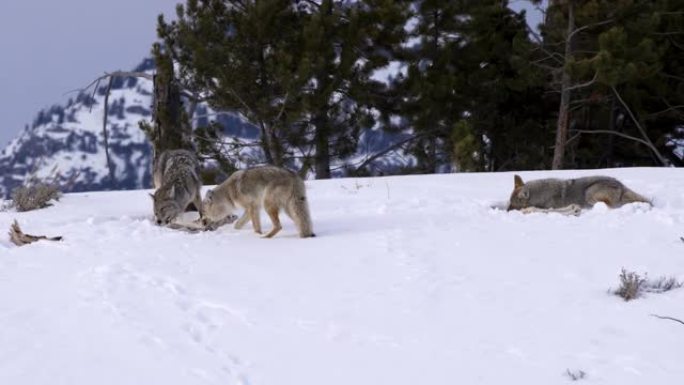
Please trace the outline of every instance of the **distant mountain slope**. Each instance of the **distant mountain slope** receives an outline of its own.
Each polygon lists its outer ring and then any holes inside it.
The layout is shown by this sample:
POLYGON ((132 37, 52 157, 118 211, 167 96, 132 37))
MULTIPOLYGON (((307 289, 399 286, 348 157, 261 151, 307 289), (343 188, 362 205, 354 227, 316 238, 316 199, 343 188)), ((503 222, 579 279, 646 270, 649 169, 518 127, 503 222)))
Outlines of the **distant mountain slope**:
MULTIPOLYGON (((6 196, 28 176, 34 174, 40 177, 48 176, 55 168, 65 180, 75 173, 79 174, 70 190, 79 191, 146 188, 151 186, 151 148, 143 132, 139 129, 138 121, 151 119, 152 84, 149 80, 133 78, 119 78, 114 81, 109 99, 108 125, 110 154, 114 170, 115 180, 110 182, 106 164, 102 126, 105 86, 98 87, 94 95, 81 93, 63 105, 57 105, 39 112, 31 125, 26 128, 0 152, 0 196, 6 196)), ((215 118, 225 127, 225 134, 253 140, 257 135, 257 130, 234 115, 221 115, 215 118)), ((147 58, 133 70, 149 72, 154 71, 154 62, 147 58)), ((198 113, 206 114, 206 107, 200 107, 198 113)))
MULTIPOLYGON (((102 131, 103 103, 105 88, 100 87, 94 96, 82 93, 71 99, 64 106, 56 105, 39 113, 32 124, 24 129, 0 154, 0 195, 7 194, 30 174, 34 173, 39 177, 48 175, 54 168, 65 177, 79 173, 72 190, 76 191, 108 189, 112 188, 123 189, 139 188, 150 185, 150 148, 143 133, 138 126, 138 121, 151 118, 151 95, 152 85, 149 81, 130 78, 115 80, 110 96, 110 110, 108 118, 110 153, 116 177, 113 183, 108 180, 102 131)), ((139 71, 150 71, 154 68, 152 60, 145 60, 134 70, 139 71)))
MULTIPOLYGON (((55 105, 39 112, 33 122, 28 126, 0 152, 0 197, 7 196, 29 176, 47 177, 55 169, 65 181, 76 173, 77 177, 68 191, 126 190, 151 187, 151 148, 144 134, 138 126, 139 121, 152 119, 151 107, 153 86, 150 80, 136 78, 117 78, 113 83, 109 99, 108 124, 110 155, 114 170, 115 181, 109 181, 102 128, 106 85, 99 86, 94 94, 80 93, 63 105, 55 105)), ((207 125, 211 119, 222 125, 226 143, 236 139, 247 142, 257 140, 259 133, 257 128, 232 113, 216 113, 204 105, 199 105, 192 122, 198 126, 207 125)), ((357 153, 346 162, 358 165, 371 155, 388 147, 393 141, 403 139, 407 134, 390 134, 376 127, 362 132, 357 153)), ((404 157, 401 148, 371 162, 383 173, 408 165, 411 160, 404 157)), ((260 161, 260 148, 251 146, 241 151, 234 161, 241 166, 260 161)), ((153 59, 146 59, 133 70, 139 72, 151 72, 155 69, 153 59)), ((343 176, 345 164, 336 161, 334 175, 343 176)))

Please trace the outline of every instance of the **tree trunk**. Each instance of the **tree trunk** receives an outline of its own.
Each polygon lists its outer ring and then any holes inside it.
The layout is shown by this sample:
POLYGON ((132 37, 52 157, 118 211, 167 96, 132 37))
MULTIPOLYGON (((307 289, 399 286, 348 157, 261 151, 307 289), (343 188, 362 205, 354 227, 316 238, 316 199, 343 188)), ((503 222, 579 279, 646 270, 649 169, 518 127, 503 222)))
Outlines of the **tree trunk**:
MULTIPOLYGON (((567 137, 569 113, 571 78, 566 68, 563 68, 561 83, 561 99, 559 109, 553 160, 552 161, 552 169, 557 170, 563 167, 567 137)), ((572 33, 574 29, 574 8, 573 1, 571 0, 568 3, 568 24, 565 45, 565 52, 564 59, 566 64, 572 54, 572 33)))
POLYGON ((313 123, 315 127, 315 136, 314 140, 315 144, 315 156, 314 158, 316 179, 327 179, 331 178, 330 161, 330 154, 329 141, 328 126, 325 117, 320 117, 315 119, 313 123))
POLYGON ((261 128, 261 139, 260 144, 266 160, 266 163, 274 165, 274 160, 272 152, 271 137, 270 131, 263 122, 260 124, 261 128))
POLYGON ((154 123, 150 130, 149 136, 153 147, 155 159, 161 153, 167 150, 178 149, 191 149, 191 128, 189 122, 184 118, 184 114, 180 87, 176 78, 171 59, 159 53, 156 58, 158 71, 154 78, 154 100, 153 109, 154 123))
MULTIPOLYGON (((614 139, 614 135, 608 135, 604 157, 605 157, 605 166, 603 167, 609 168, 613 167, 614 139)), ((611 101, 609 109, 609 121, 608 125, 610 131, 617 131, 616 127, 615 110, 615 96, 611 97, 611 101)))

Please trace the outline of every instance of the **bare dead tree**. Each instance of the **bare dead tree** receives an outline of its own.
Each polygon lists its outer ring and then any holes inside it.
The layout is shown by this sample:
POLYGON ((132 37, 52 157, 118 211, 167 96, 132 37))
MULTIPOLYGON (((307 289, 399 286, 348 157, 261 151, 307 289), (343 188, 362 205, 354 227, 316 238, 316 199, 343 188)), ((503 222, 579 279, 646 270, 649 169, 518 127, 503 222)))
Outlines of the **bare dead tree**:
POLYGON ((83 88, 74 90, 69 92, 79 92, 86 93, 92 86, 93 90, 93 98, 101 82, 108 79, 108 85, 105 94, 103 120, 102 127, 106 160, 110 183, 114 183, 114 171, 112 167, 109 150, 107 126, 108 114, 108 109, 109 105, 108 101, 114 79, 118 77, 126 77, 143 78, 149 80, 154 81, 154 75, 145 72, 127 71, 115 71, 111 72, 105 72, 105 74, 95 79, 89 84, 83 88))

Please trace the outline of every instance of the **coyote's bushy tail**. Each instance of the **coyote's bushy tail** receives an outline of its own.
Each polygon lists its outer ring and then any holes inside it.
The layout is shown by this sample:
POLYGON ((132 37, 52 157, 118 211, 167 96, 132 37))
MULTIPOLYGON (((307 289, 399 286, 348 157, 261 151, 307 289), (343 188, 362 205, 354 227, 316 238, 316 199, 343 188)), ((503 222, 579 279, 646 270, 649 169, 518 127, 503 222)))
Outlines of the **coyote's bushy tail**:
POLYGON ((304 238, 309 237, 316 237, 313 232, 312 223, 309 210, 308 203, 306 196, 306 191, 304 182, 297 177, 293 184, 293 190, 291 198, 287 206, 287 211, 289 215, 295 223, 299 231, 300 237, 304 238))
POLYGON ((621 199, 624 204, 638 202, 647 203, 651 206, 654 206, 653 205, 652 201, 633 191, 628 188, 625 188, 625 190, 623 194, 621 199))

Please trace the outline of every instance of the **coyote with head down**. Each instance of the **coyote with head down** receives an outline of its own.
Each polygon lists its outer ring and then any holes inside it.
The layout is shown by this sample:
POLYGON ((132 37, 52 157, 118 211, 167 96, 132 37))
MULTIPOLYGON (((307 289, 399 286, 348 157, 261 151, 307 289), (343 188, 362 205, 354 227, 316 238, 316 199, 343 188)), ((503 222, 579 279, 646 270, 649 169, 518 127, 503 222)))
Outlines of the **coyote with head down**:
POLYGON ((283 228, 278 215, 281 209, 293 220, 298 230, 300 238, 314 237, 304 182, 293 172, 276 166, 261 166, 237 171, 225 181, 214 189, 207 192, 203 204, 205 226, 209 226, 233 213, 237 206, 243 207, 245 211, 235 224, 236 229, 243 227, 247 222, 251 221, 255 232, 261 234, 260 210, 262 206, 273 223, 273 229, 264 236, 268 238, 273 237, 283 228))
POLYGON ((202 219, 202 212, 200 166, 199 162, 194 154, 187 150, 166 150, 154 161, 153 180, 156 190, 153 195, 155 217, 157 225, 167 225, 173 221, 193 202, 202 219))

